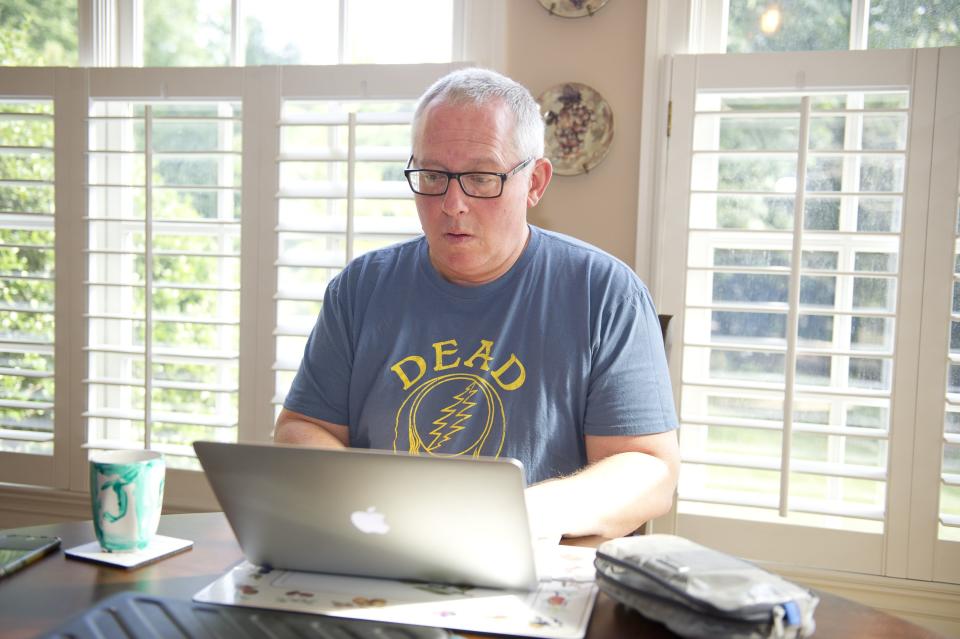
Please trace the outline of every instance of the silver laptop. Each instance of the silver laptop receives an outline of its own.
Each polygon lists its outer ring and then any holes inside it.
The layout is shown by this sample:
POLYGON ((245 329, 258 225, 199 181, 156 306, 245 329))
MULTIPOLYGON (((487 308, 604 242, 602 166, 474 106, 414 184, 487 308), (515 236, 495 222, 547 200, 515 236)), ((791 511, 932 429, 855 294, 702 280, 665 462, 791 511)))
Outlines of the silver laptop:
POLYGON ((377 450, 333 450, 282 445, 194 442, 194 448, 216 496, 247 559, 254 564, 284 569, 513 589, 534 589, 538 582, 524 495, 525 481, 520 463, 515 460, 412 456, 377 450))

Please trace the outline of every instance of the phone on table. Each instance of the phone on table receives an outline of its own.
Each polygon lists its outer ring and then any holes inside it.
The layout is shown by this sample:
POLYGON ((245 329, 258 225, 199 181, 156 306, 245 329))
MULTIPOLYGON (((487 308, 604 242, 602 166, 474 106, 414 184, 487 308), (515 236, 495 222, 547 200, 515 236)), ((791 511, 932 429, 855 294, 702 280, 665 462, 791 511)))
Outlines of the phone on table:
POLYGON ((57 549, 61 543, 61 539, 57 537, 24 535, 0 533, 0 579, 24 567, 57 549))

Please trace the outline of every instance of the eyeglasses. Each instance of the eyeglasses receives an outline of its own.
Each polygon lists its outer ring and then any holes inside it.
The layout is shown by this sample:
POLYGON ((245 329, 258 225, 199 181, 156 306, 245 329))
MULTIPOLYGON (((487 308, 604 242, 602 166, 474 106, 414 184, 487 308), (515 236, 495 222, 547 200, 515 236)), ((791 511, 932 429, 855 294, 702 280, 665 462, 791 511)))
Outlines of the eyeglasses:
POLYGON ((534 160, 533 156, 528 158, 507 172, 465 172, 459 173, 437 170, 415 169, 409 168, 413 159, 411 155, 404 173, 413 192, 420 195, 435 196, 443 195, 448 191, 450 179, 456 179, 465 195, 477 198, 498 198, 502 193, 504 185, 507 179, 520 171, 534 160))

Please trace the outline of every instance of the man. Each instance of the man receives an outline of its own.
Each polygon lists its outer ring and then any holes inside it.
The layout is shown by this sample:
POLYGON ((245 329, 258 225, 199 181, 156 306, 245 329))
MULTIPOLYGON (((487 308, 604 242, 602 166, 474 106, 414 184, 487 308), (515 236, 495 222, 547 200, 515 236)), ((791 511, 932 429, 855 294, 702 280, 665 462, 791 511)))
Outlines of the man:
POLYGON ((330 283, 300 368, 276 423, 275 441, 308 445, 370 447, 424 455, 476 455, 514 457, 523 462, 528 480, 527 499, 531 522, 540 534, 620 536, 670 509, 679 465, 675 415, 658 320, 646 287, 627 266, 595 248, 568 237, 528 226, 526 210, 539 202, 552 177, 552 165, 543 157, 544 127, 537 104, 526 89, 503 75, 469 68, 443 77, 424 94, 413 117, 413 152, 406 171, 425 236, 359 257, 330 283))

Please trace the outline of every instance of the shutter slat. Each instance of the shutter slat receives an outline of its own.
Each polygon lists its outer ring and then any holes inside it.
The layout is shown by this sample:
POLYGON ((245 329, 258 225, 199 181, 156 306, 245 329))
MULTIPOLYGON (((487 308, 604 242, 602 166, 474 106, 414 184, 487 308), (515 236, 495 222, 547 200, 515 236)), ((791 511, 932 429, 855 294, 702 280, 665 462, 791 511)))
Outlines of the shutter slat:
MULTIPOLYGON (((160 250, 154 249, 152 254, 156 257, 198 257, 240 259, 240 253, 229 253, 194 251, 178 251, 160 250)), ((85 248, 84 253, 91 255, 109 255, 132 256, 139 256, 144 255, 144 250, 138 250, 108 249, 102 248, 85 248)))
MULTIPOLYGON (((152 384, 153 388, 171 389, 191 391, 203 391, 219 393, 235 393, 239 390, 236 385, 228 385, 183 381, 153 380, 152 384)), ((106 378, 85 378, 82 383, 92 386, 113 386, 142 388, 145 384, 144 379, 106 378)))
POLYGON ((310 258, 306 257, 288 258, 280 258, 274 261, 274 266, 281 267, 314 268, 323 268, 340 269, 345 266, 345 256, 339 257, 328 257, 310 258))
MULTIPOLYGON (((848 517, 876 521, 882 521, 884 516, 883 509, 879 508, 846 503, 838 504, 791 498, 789 512, 815 514, 839 517, 848 517)), ((733 494, 710 492, 680 492, 679 499, 684 501, 735 506, 761 508, 776 511, 779 507, 775 496, 746 495, 741 493, 733 494)))
MULTIPOLYGON (((234 226, 239 226, 242 222, 238 219, 196 219, 192 218, 178 219, 153 218, 152 224, 156 228, 165 229, 191 229, 195 227, 199 228, 211 226, 228 228, 234 226)), ((145 222, 145 218, 129 217, 83 216, 83 220, 89 222, 99 222, 120 223, 143 226, 145 222)))
MULTIPOLYGON (((282 126, 346 126, 348 122, 348 113, 341 112, 339 113, 284 113, 278 124, 282 126)), ((358 112, 355 119, 359 125, 398 125, 411 124, 413 112, 386 112, 372 113, 358 112)))
POLYGON ((53 401, 49 400, 25 400, 7 399, 0 399, 0 408, 5 408, 31 410, 36 410, 40 411, 53 409, 54 405, 53 401))
MULTIPOLYGON (((181 413, 158 411, 153 411, 153 423, 166 423, 182 425, 195 425, 222 428, 235 428, 238 420, 194 413, 181 413)), ((144 417, 143 411, 120 409, 109 409, 100 408, 86 411, 81 415, 86 418, 143 421, 144 417)))
MULTIPOLYGON (((685 307, 689 310, 700 310, 737 313, 778 313, 785 314, 789 307, 784 303, 751 304, 723 303, 714 303, 712 304, 689 304, 685 307)), ((836 316, 840 317, 853 316, 871 318, 896 318, 896 313, 871 310, 863 310, 810 307, 803 307, 801 311, 803 315, 822 316, 836 316)))
MULTIPOLYGON (((191 324, 221 326, 240 326, 239 320, 220 320, 209 318, 195 318, 187 316, 171 316, 153 315, 153 321, 163 323, 191 324)), ((97 320, 145 321, 144 316, 103 313, 85 313, 83 318, 97 320)))
POLYGON ((51 422, 50 427, 46 432, 42 432, 26 430, 13 430, 3 427, 12 425, 6 421, 0 421, 0 440, 24 441, 35 442, 48 442, 53 441, 54 436, 51 422))
MULTIPOLYGON (((830 398, 845 398, 863 400, 889 399, 890 394, 886 391, 880 391, 864 388, 864 389, 817 387, 806 386, 797 390, 797 397, 805 399, 830 398)), ((783 391, 782 384, 767 384, 737 380, 735 386, 725 380, 721 382, 714 382, 698 380, 684 383, 685 388, 724 391, 724 396, 735 397, 744 397, 743 391, 783 391)), ((773 395, 757 393, 757 397, 767 399, 773 395)))
POLYGON ((53 371, 44 371, 21 368, 0 367, 0 375, 38 379, 46 379, 53 378, 55 374, 53 371))
MULTIPOLYGON (((349 159, 346 149, 333 148, 308 151, 288 151, 280 153, 277 157, 277 162, 328 162, 332 161, 345 162, 349 159)), ((393 147, 358 147, 356 155, 356 162, 407 162, 409 158, 409 151, 393 147)))
POLYGON ((947 527, 951 527, 960 528, 960 516, 952 515, 945 514, 941 513, 940 518, 940 523, 947 527))
MULTIPOLYGON (((346 183, 337 183, 307 187, 303 186, 281 188, 277 194, 277 198, 282 199, 346 199, 346 183)), ((355 199, 410 199, 411 192, 406 182, 389 182, 385 183, 358 183, 356 186, 355 199)))
MULTIPOLYGON (((199 364, 238 360, 238 355, 236 351, 211 351, 203 352, 196 350, 165 348, 157 348, 153 350, 157 359, 165 357, 165 361, 178 361, 184 363, 194 363, 199 364)), ((86 345, 83 350, 87 352, 137 355, 141 356, 145 355, 144 347, 128 346, 106 345, 86 345)))
MULTIPOLYGON (((792 459, 790 463, 791 472, 836 477, 858 479, 881 480, 886 478, 886 469, 848 464, 837 464, 826 462, 816 462, 792 459)), ((681 459, 685 463, 746 469, 781 471, 781 463, 779 459, 771 458, 753 457, 738 455, 702 453, 683 453, 681 459)))
MULTIPOLYGON (((740 418, 707 417, 699 418, 694 415, 685 415, 682 420, 684 425, 695 426, 699 425, 732 428, 743 428, 779 431, 783 428, 782 421, 740 418)), ((833 426, 795 422, 793 426, 794 431, 816 434, 883 440, 887 439, 889 432, 883 429, 833 426)))

